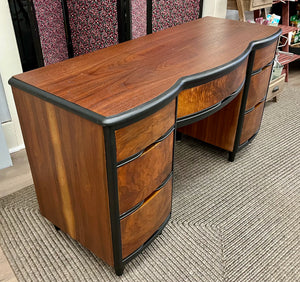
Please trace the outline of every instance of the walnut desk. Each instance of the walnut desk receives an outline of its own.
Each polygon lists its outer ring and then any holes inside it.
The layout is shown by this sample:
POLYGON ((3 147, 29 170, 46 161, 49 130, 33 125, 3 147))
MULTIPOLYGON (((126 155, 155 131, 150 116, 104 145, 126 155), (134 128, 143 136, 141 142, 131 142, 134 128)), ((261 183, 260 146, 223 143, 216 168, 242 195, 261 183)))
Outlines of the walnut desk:
POLYGON ((273 60, 280 29, 208 17, 124 43, 15 76, 10 80, 13 90, 41 213, 55 225, 113 267, 118 275, 122 274, 125 264, 150 243, 161 231, 170 218, 173 176, 173 163, 175 128, 194 137, 224 148, 234 154, 238 148, 254 136, 259 128, 273 60))

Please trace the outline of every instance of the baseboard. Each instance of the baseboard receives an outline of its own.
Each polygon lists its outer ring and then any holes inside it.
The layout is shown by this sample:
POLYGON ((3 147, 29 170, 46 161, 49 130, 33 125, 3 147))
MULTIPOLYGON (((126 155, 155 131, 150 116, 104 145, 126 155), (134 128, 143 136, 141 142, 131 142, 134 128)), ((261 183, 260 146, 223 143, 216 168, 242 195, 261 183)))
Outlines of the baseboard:
POLYGON ((25 145, 23 143, 22 145, 14 147, 9 149, 9 153, 11 153, 9 154, 17 152, 23 149, 25 149, 25 145))

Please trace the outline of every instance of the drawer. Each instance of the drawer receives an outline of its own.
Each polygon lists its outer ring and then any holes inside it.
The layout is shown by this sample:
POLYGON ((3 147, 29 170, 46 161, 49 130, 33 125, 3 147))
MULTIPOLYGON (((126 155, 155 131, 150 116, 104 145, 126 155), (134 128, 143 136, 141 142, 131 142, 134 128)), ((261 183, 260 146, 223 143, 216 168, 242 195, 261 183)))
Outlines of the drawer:
POLYGON ((270 83, 267 96, 267 101, 268 101, 274 98, 274 97, 278 97, 283 90, 285 85, 285 74, 282 75, 276 79, 275 79, 272 81, 270 83))
POLYGON ((273 0, 253 0, 249 2, 253 2, 251 4, 250 11, 264 8, 269 7, 271 7, 273 3, 273 0))
POLYGON ((178 102, 177 117, 180 118, 196 113, 200 112, 220 102, 234 92, 241 86, 245 78, 247 63, 246 59, 240 66, 229 73, 217 79, 196 87, 182 91, 178 97, 178 102))
POLYGON ((120 221, 121 230, 122 252, 122 257, 125 258, 136 250, 146 242, 159 228, 167 218, 171 211, 172 185, 172 177, 165 186, 160 190, 153 193, 144 203, 140 208, 120 221))
POLYGON ((264 67, 270 63, 271 63, 274 58, 277 45, 277 40, 270 45, 267 46, 263 48, 257 49, 255 52, 254 62, 252 70, 255 72, 256 71, 264 67))
POLYGON ((163 108, 155 113, 145 118, 126 127, 116 130, 115 135, 116 141, 116 145, 117 163, 137 153, 150 145, 158 139, 174 125, 175 121, 175 99, 163 108))
POLYGON ((259 130, 261 122, 264 106, 264 101, 260 103, 252 110, 252 111, 246 114, 245 115, 244 120, 241 137, 240 140, 240 145, 247 141, 248 140, 259 130))
POLYGON ((122 166, 117 169, 118 177, 119 205, 120 214, 124 213, 135 206, 146 198, 167 179, 172 170, 173 148, 174 132, 170 132, 172 133, 162 141, 146 149, 140 157, 122 166))
POLYGON ((246 111, 252 108, 257 104, 262 101, 267 93, 269 84, 270 76, 272 70, 272 66, 268 66, 268 67, 264 69, 259 73, 255 75, 254 74, 251 78, 248 95, 246 106, 246 111))

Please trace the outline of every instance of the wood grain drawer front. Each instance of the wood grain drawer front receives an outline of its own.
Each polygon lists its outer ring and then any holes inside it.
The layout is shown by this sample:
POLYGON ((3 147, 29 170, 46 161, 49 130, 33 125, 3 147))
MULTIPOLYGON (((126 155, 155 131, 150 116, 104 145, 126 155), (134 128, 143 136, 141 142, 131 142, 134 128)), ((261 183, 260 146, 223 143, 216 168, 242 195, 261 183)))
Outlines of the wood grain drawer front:
POLYGON ((264 102, 262 102, 256 106, 255 109, 245 115, 244 120, 242 132, 240 140, 240 145, 247 141, 248 140, 259 130, 261 122, 264 106, 264 102))
POLYGON ((277 44, 277 40, 270 45, 260 49, 256 50, 255 53, 254 62, 252 70, 255 71, 256 71, 264 67, 270 63, 271 63, 274 58, 276 48, 277 44))
POLYGON ((177 117, 179 118, 187 116, 204 110, 220 102, 238 89, 242 84, 244 80, 246 71, 247 61, 246 59, 239 67, 227 74, 215 80, 209 82, 200 86, 185 90, 180 93, 178 97, 178 102, 177 117))
POLYGON ((136 250, 146 242, 155 232, 160 227, 171 212, 172 184, 172 177, 165 186, 161 190, 157 191, 150 196, 140 208, 133 213, 126 217, 122 219, 120 224, 121 226, 122 254, 122 257, 125 258, 136 250))
POLYGON ((135 206, 146 198, 165 181, 172 171, 173 148, 174 132, 172 132, 166 139, 152 146, 148 149, 138 158, 133 161, 118 168, 118 178, 119 204, 120 214, 124 213, 135 206))
POLYGON ((176 104, 174 99, 173 101, 163 108, 155 113, 141 120, 126 127, 120 129, 115 132, 116 143, 117 159, 117 163, 135 154, 144 149, 150 145, 158 139, 174 125, 175 121, 175 108, 176 104))
POLYGON ((265 96, 268 90, 270 75, 273 66, 269 66, 259 73, 251 77, 251 81, 250 83, 247 101, 246 106, 246 111, 252 108, 264 99, 265 96))

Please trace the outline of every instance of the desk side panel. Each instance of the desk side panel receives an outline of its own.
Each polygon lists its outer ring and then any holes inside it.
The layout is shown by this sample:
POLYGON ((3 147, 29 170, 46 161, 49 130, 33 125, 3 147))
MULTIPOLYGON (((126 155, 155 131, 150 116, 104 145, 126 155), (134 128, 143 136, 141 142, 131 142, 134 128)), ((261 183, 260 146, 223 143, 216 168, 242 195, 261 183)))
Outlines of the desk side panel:
POLYGON ((31 169, 41 213, 55 225, 85 246, 109 264, 113 266, 113 258, 107 181, 104 136, 102 127, 54 105, 13 87, 13 91, 31 169))

